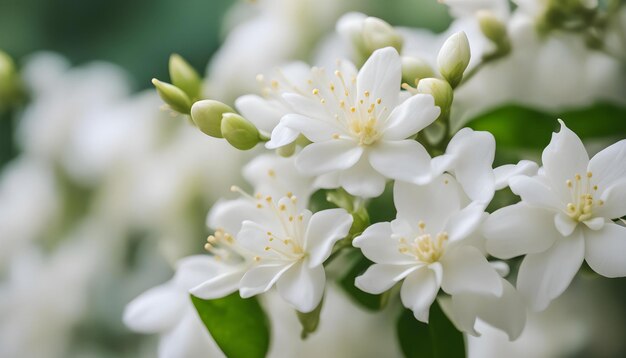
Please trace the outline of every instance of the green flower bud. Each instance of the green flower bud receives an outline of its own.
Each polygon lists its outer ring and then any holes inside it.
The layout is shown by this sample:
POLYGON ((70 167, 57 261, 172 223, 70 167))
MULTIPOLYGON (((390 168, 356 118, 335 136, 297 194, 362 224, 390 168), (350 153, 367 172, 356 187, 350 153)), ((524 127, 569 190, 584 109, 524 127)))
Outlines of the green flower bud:
POLYGON ((403 44, 403 39, 399 33, 388 23, 378 18, 373 17, 369 17, 364 20, 362 36, 363 38, 363 42, 368 52, 371 53, 378 49, 386 47, 394 47, 399 52, 401 52, 403 44))
POLYGON ((241 150, 248 150, 252 148, 261 141, 260 134, 257 128, 250 122, 240 115, 233 113, 225 113, 222 118, 221 125, 221 132, 224 138, 234 147, 241 150))
POLYGON ((419 80, 423 78, 434 77, 435 73, 431 66, 425 61, 419 58, 404 56, 401 58, 402 62, 402 81, 410 85, 415 85, 419 80))
POLYGON ((226 113, 234 113, 235 111, 227 105, 218 101, 212 100, 203 100, 194 103, 191 108, 191 117, 196 126, 204 133, 212 137, 221 138, 223 137, 221 129, 222 116, 226 113))
POLYGON ((179 55, 177 54, 171 54, 169 61, 169 70, 170 78, 173 84, 174 85, 185 92, 191 99, 199 99, 201 94, 202 81, 199 75, 192 66, 179 55))
POLYGON ((160 81, 155 78, 151 80, 153 84, 156 88, 159 95, 163 100, 166 103, 174 110, 180 113, 185 114, 190 114, 191 104, 191 100, 184 91, 173 85, 165 82, 160 81))
POLYGON ((298 319, 300 323, 302 328, 301 333, 301 339, 306 339, 310 333, 314 333, 317 329, 319 325, 320 319, 320 315, 323 304, 323 299, 320 303, 313 311, 305 313, 296 311, 298 319))
POLYGON ((440 118, 446 118, 449 113, 453 99, 453 90, 450 84, 443 80, 435 78, 426 78, 419 81, 417 88, 417 93, 429 94, 433 96, 435 101, 435 105, 439 106, 441 110, 440 118))
POLYGON ((468 39, 464 32, 458 32, 449 37, 445 42, 439 52, 437 59, 437 63, 439 71, 442 75, 450 84, 454 89, 461 81, 464 73, 470 61, 470 49, 468 39))
POLYGON ((481 10, 476 13, 480 28, 484 35, 497 46, 497 52, 502 54, 510 52, 510 42, 507 33, 506 25, 492 12, 487 10, 481 10))
POLYGON ((15 65, 11 57, 4 52, 0 51, 0 108, 7 104, 11 102, 15 95, 17 90, 16 70, 15 65))

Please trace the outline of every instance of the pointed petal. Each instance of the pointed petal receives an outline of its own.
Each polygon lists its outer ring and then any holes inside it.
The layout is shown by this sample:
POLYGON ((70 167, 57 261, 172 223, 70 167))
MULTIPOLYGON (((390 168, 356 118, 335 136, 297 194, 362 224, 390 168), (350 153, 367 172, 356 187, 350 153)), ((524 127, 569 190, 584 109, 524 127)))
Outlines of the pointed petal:
POLYGON ((257 95, 245 95, 238 98, 235 102, 235 106, 242 116, 250 121, 259 129, 267 133, 271 133, 276 125, 279 123, 280 119, 284 114, 285 108, 276 102, 269 101, 257 95))
POLYGON ((281 121, 273 130, 271 133, 270 140, 265 144, 266 148, 271 149, 276 149, 289 144, 296 140, 299 135, 299 132, 289 127, 285 121, 281 121))
POLYGON ((529 304, 530 308, 536 311, 541 311, 547 308, 550 302, 562 294, 569 285, 581 266, 584 257, 585 243, 581 231, 577 230, 571 237, 559 239, 547 252, 526 255, 520 267, 517 282, 517 288, 529 304))
POLYGON ((370 226, 359 236, 352 241, 354 247, 360 248, 364 256, 375 263, 390 264, 410 264, 416 262, 410 257, 399 252, 398 246, 398 242, 392 238, 391 224, 387 222, 376 223, 370 226))
POLYGON ((552 134, 552 138, 550 143, 544 150, 542 154, 543 170, 551 183, 551 187, 557 190, 556 195, 560 198, 569 198, 569 192, 566 183, 567 180, 572 180, 577 173, 583 177, 586 173, 589 162, 589 158, 581 139, 560 120, 561 128, 560 132, 552 134))
POLYGON ((373 53, 360 70, 357 76, 357 100, 361 99, 365 99, 364 92, 369 91, 371 97, 375 99, 379 98, 382 100, 381 105, 390 108, 394 108, 397 104, 401 82, 401 62, 399 54, 394 48, 388 47, 372 52, 373 53))
POLYGON ((226 272, 210 278, 206 281, 192 288, 190 291, 193 295, 203 299, 215 299, 224 297, 238 290, 239 288, 239 284, 245 272, 243 265, 241 269, 237 269, 226 272))
POLYGON ((611 186, 616 182, 623 180, 626 176, 626 140, 622 140, 597 153, 589 162, 588 170, 593 173, 594 182, 601 188, 607 188, 611 186))
POLYGON ((240 282, 240 294, 242 298, 247 298, 268 291, 285 272, 291 268, 293 264, 277 264, 273 265, 260 265, 252 268, 244 274, 240 282))
POLYGON ((566 237, 572 234, 578 224, 578 222, 574 220, 562 212, 558 212, 554 218, 554 223, 557 230, 562 236, 566 237))
POLYGON ((488 252, 494 256, 503 259, 508 259, 516 256, 543 252, 552 246, 556 239, 562 237, 554 226, 554 214, 546 210, 530 207, 522 203, 518 203, 498 210, 491 214, 483 225, 483 233, 486 238, 486 247, 488 252))
POLYGON ((416 319, 423 322, 428 323, 428 317, 430 306, 434 301, 439 290, 439 285, 437 281, 435 273, 430 269, 425 267, 415 271, 405 278, 401 290, 401 300, 404 306, 413 310, 416 319))
POLYGON ((606 277, 622 277, 626 276, 626 260, 624 256, 626 252, 626 227, 611 223, 606 223, 602 229, 597 231, 589 230, 584 230, 585 242, 585 258, 590 267, 598 273, 606 277))
POLYGON ((296 158, 296 166, 302 174, 313 176, 323 174, 334 171, 348 169, 358 162, 363 152, 363 148, 350 141, 344 140, 330 140, 325 142, 313 143, 305 147, 296 158))
POLYGON ((152 288, 140 295, 128 304, 124 311, 123 320, 125 325, 135 332, 148 333, 158 333, 172 328, 178 322, 180 313, 184 308, 186 293, 178 291, 171 282, 163 285, 152 288))
POLYGON ((621 218, 620 217, 626 216, 626 177, 617 181, 607 189, 602 192, 601 200, 604 201, 602 205, 594 209, 595 214, 609 219, 621 218))
POLYGON ((355 286, 365 292, 373 294, 379 294, 388 290, 401 280, 411 273, 420 268, 414 264, 404 265, 380 264, 373 264, 363 274, 355 279, 355 286))
MULTIPOLYGON (((552 190, 552 189, 545 184, 536 177, 517 176, 510 179, 509 184, 513 193, 520 196, 523 202, 530 205, 546 209, 550 209, 557 210, 566 206, 562 203, 552 190)), ((563 181, 563 186, 565 186, 565 181, 563 181)))
POLYGON ((414 135, 435 121, 438 117, 440 113, 440 108, 435 106, 434 99, 431 95, 422 94, 418 94, 411 97, 395 108, 386 120, 386 127, 383 134, 383 140, 402 140, 414 135))
POLYGON ((325 121, 315 119, 304 115, 294 114, 288 114, 281 119, 281 123, 284 122, 286 126, 302 134, 313 142, 320 142, 332 139, 334 134, 344 134, 344 129, 333 122, 330 123, 325 121))
POLYGON ((463 292, 472 292, 490 294, 498 296, 502 295, 502 289, 501 278, 478 249, 468 246, 461 246, 445 254, 441 261, 443 268, 442 289, 449 294, 452 295, 463 292))
POLYGON ((346 191, 352 195, 367 198, 380 196, 384 190, 386 181, 385 177, 377 172, 370 164, 366 155, 363 155, 357 163, 352 167, 340 173, 339 182, 340 184, 346 191))
POLYGON ((430 157, 428 153, 422 145, 416 141, 412 140, 404 140, 400 141, 381 141, 369 152, 369 161, 373 168, 381 174, 388 178, 411 182, 426 183, 430 178, 430 157))
POLYGON ((421 219, 427 226, 427 231, 435 233, 443 231, 446 223, 451 214, 460 210, 461 206, 461 189, 457 182, 449 175, 446 174, 434 179, 431 183, 424 185, 418 185, 396 181, 394 185, 394 201, 397 211, 397 217, 402 219, 410 223, 416 232, 419 232, 418 224, 421 219))
POLYGON ((325 282, 325 271, 322 265, 311 268, 309 263, 300 261, 287 270, 277 282, 277 288, 280 295, 300 312, 307 313, 315 309, 321 301, 324 292, 325 282))
POLYGON ((494 169, 495 181, 495 186, 496 190, 503 189, 509 185, 509 179, 517 175, 532 176, 536 175, 538 171, 538 167, 537 163, 527 160, 522 160, 515 165, 511 164, 503 165, 494 169))
POLYGON ((309 265, 315 267, 323 264, 330 255, 334 245, 337 241, 347 236, 353 221, 352 216, 343 209, 329 209, 314 213, 308 224, 304 237, 304 249, 309 255, 309 265))

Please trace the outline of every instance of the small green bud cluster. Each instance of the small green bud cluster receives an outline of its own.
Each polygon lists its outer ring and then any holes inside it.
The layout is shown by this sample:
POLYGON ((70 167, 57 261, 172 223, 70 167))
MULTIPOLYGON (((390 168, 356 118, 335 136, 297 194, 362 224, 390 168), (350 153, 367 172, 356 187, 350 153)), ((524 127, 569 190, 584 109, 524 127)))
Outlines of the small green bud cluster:
POLYGON ((201 92, 202 82, 200 77, 193 67, 180 56, 176 54, 172 54, 169 61, 169 71, 172 84, 154 79, 151 81, 156 88, 159 95, 163 100, 167 104, 175 111, 180 113, 189 115, 191 110, 192 103, 201 98, 201 92))
POLYGON ((482 10, 476 13, 480 28, 485 37, 496 45, 496 52, 491 56, 500 56, 508 54, 511 49, 511 45, 506 26, 493 12, 486 10, 482 10))

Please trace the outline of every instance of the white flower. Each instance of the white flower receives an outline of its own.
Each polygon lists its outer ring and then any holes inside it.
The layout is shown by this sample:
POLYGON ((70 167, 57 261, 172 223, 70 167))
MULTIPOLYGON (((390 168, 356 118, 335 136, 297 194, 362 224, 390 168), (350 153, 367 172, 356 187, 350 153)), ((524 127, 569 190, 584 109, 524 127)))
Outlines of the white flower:
POLYGON ((224 356, 208 333, 201 321, 190 299, 188 291, 193 286, 218 273, 219 269, 209 257, 200 255, 185 258, 179 261, 176 273, 173 279, 162 285, 150 289, 133 300, 125 309, 123 319, 125 324, 134 331, 149 334, 160 334, 158 353, 160 358, 189 357, 198 357, 203 356, 220 357, 224 356))
POLYGON ((342 209, 333 209, 321 211, 314 214, 307 210, 299 211, 295 197, 284 197, 277 202, 269 196, 258 202, 258 219, 244 221, 241 230, 237 235, 239 243, 253 253, 256 264, 246 272, 240 283, 240 295, 245 298, 268 291, 275 283, 281 296, 301 312, 309 312, 316 308, 322 299, 325 283, 324 261, 328 258, 335 243, 346 236, 352 224, 352 216, 342 209))
POLYGON ((354 240, 354 246, 360 248, 367 258, 375 262, 364 274, 356 279, 356 286, 366 292, 378 294, 388 290, 399 281, 404 280, 401 290, 401 299, 404 305, 412 310, 419 321, 427 322, 430 307, 440 289, 453 296, 462 293, 480 293, 500 296, 503 290, 500 276, 488 262, 479 249, 468 244, 466 238, 475 232, 483 216, 484 205, 471 204, 464 207, 462 189, 453 177, 443 174, 428 185, 420 186, 396 181, 394 188, 394 201, 398 213, 395 221, 373 224, 360 236, 354 240))
POLYGON ((532 177, 520 176, 510 179, 510 186, 514 193, 521 197, 521 202, 494 212, 485 223, 484 233, 487 238, 487 249, 494 256, 505 259, 526 254, 519 271, 517 287, 535 310, 543 310, 567 288, 585 259, 593 270, 606 277, 620 277, 626 275, 626 262, 623 255, 626 250, 626 229, 609 220, 626 215, 626 140, 622 140, 600 152, 590 160, 580 139, 560 121, 562 130, 554 135, 542 155, 543 166, 537 175, 532 177))
POLYGON ((312 175, 331 174, 350 194, 367 197, 378 196, 383 192, 386 178, 424 182, 430 179, 430 157, 422 145, 409 138, 430 124, 438 117, 440 110, 435 105, 431 95, 414 95, 400 104, 401 60, 394 48, 385 48, 374 52, 357 74, 352 66, 345 65, 329 78, 324 69, 312 68, 312 81, 316 87, 312 91, 316 99, 297 93, 284 94, 283 97, 297 113, 286 115, 272 133, 271 144, 284 142, 288 138, 284 133, 286 128, 299 132, 313 142, 302 150, 296 158, 296 165, 303 174, 312 175))

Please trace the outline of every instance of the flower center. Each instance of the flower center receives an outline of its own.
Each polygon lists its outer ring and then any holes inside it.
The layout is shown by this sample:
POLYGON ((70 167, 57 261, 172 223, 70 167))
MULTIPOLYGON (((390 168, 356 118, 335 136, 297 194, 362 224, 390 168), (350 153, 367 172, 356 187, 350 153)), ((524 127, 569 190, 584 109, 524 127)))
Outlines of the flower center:
POLYGON ((222 228, 218 228, 213 235, 208 236, 207 241, 204 246, 204 249, 211 254, 216 259, 214 260, 234 263, 244 260, 244 255, 241 251, 234 237, 230 234, 226 232, 222 228))
POLYGON ((434 239, 430 234, 424 232, 425 224, 421 221, 419 224, 420 230, 420 234, 411 241, 409 241, 404 238, 400 238, 399 243, 399 252, 413 257, 417 260, 424 263, 429 264, 436 262, 443 256, 448 239, 448 234, 445 232, 438 233, 434 239))
MULTIPOLYGON (((267 245, 264 247, 264 251, 271 257, 285 260, 294 261, 301 259, 306 255, 301 243, 305 230, 304 226, 304 216, 297 213, 297 197, 288 192, 286 199, 275 202, 271 196, 264 197, 258 193, 256 196, 257 200, 257 208, 261 210, 269 210, 276 218, 280 224, 281 232, 275 232, 268 230, 266 234, 267 245)), ((260 261, 261 257, 255 256, 254 261, 260 261)))
POLYGON ((587 172, 584 182, 582 176, 578 174, 575 175, 574 181, 570 180, 566 180, 566 185, 570 193, 570 201, 566 206, 566 212, 569 217, 576 221, 580 222, 588 220, 592 218, 594 208, 601 206, 604 204, 602 200, 594 200, 594 195, 598 189, 598 185, 592 185, 591 180, 593 176, 592 172, 587 172))

